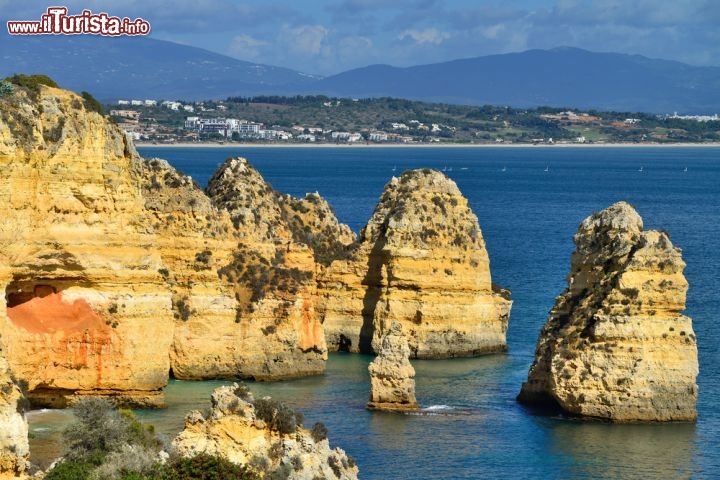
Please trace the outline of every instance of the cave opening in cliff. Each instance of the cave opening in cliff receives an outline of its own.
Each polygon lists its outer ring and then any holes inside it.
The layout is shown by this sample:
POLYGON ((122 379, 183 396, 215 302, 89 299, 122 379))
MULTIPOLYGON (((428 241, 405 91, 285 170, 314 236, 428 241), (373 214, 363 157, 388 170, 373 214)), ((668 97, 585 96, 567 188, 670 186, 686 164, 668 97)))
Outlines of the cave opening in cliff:
POLYGON ((6 286, 5 299, 7 316, 14 325, 22 330, 38 334, 52 333, 61 330, 68 332, 74 331, 101 330, 108 327, 101 313, 94 310, 93 306, 84 298, 80 298, 75 295, 67 296, 67 288, 83 283, 67 279, 55 279, 51 280, 32 278, 16 278, 6 286))
POLYGON ((352 344, 352 340, 343 334, 340 334, 339 339, 338 351, 341 352, 350 352, 350 351, 352 344))
POLYGON ((57 288, 44 282, 39 283, 28 281, 18 281, 16 280, 7 285, 5 297, 6 307, 10 309, 26 303, 36 298, 44 298, 52 294, 57 293, 57 288))

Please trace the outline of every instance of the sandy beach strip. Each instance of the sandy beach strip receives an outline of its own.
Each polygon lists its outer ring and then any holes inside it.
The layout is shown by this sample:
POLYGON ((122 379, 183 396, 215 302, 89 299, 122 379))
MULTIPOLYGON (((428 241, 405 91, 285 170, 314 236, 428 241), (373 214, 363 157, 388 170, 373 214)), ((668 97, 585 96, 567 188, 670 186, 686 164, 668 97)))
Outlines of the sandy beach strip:
POLYGON ((392 144, 370 143, 337 144, 329 143, 232 143, 200 142, 158 143, 136 142, 134 146, 142 148, 150 147, 155 148, 226 148, 230 149, 237 148, 330 148, 345 149, 368 148, 644 148, 648 147, 669 148, 679 148, 720 147, 720 143, 583 143, 526 144, 484 143, 473 144, 467 143, 434 143, 392 144))

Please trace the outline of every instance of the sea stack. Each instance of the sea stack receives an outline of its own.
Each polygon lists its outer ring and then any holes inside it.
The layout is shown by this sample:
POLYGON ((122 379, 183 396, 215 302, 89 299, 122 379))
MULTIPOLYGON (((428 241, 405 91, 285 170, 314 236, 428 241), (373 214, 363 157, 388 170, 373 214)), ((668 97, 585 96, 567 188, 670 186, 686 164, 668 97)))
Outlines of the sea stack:
POLYGON ((559 408, 568 414, 620 422, 647 421, 692 421, 696 419, 698 361, 696 341, 691 319, 683 315, 688 284, 683 275, 684 264, 680 249, 674 247, 664 231, 643 231, 643 220, 629 204, 620 202, 585 219, 574 236, 576 249, 571 258, 571 269, 566 290, 558 297, 547 322, 541 331, 534 362, 518 397, 519 402, 559 408))
MULTIPOLYGON (((316 294, 315 270, 316 266, 313 248, 297 240, 286 216, 295 206, 298 215, 311 213, 303 201, 279 194, 265 180, 244 158, 229 158, 209 180, 208 194, 215 206, 229 213, 239 241, 231 261, 219 268, 219 276, 234 284, 238 304, 237 328, 246 333, 242 351, 244 378, 274 380, 323 373, 327 358, 327 349, 322 325, 315 310, 316 294)), ((293 217, 297 223, 301 223, 298 217, 293 217)))
POLYGON ((368 409, 375 410, 398 411, 414 411, 419 409, 415 394, 415 371, 408 358, 410 353, 408 343, 403 333, 401 324, 394 320, 382 338, 379 354, 368 367, 371 381, 371 391, 370 400, 367 405, 368 409))
POLYGON ((488 255, 478 221, 456 184, 442 173, 431 169, 407 171, 387 184, 371 218, 361 233, 360 241, 343 258, 335 260, 319 277, 320 308, 330 349, 378 353, 385 328, 395 321, 401 324, 407 337, 411 358, 449 358, 505 351, 507 325, 511 304, 506 291, 495 287, 491 281, 488 255))
POLYGON ((192 411, 186 416, 184 430, 172 441, 172 451, 177 455, 191 457, 202 453, 221 456, 236 464, 249 465, 259 473, 259 478, 282 478, 300 480, 316 478, 351 480, 358 478, 358 468, 354 461, 340 448, 331 449, 327 437, 327 428, 321 423, 316 423, 311 430, 305 429, 299 415, 286 405, 268 398, 255 399, 245 386, 236 384, 217 388, 212 394, 210 412, 204 415, 199 411, 192 411))

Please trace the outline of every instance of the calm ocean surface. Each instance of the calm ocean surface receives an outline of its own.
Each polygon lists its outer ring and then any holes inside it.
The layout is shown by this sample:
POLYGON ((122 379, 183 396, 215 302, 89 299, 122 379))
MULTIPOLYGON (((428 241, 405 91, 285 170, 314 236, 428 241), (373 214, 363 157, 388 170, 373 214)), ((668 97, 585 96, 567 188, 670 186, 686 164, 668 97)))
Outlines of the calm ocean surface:
MULTIPOLYGON (((177 148, 147 147, 138 149, 143 156, 164 158, 204 186, 221 162, 231 156, 245 156, 277 190, 299 196, 316 190, 330 202, 340 220, 358 231, 369 218, 386 181, 406 169, 426 167, 439 169, 455 180, 479 218, 490 256, 493 280, 512 291, 514 301, 507 338, 510 353, 473 359, 415 362, 418 401, 427 409, 424 415, 397 415, 369 412, 364 409, 369 393, 368 356, 332 354, 324 376, 272 384, 250 384, 256 394, 271 394, 304 412, 306 426, 322 420, 328 427, 331 446, 340 446, 358 461, 361 479, 558 478, 637 479, 654 478, 710 478, 720 476, 720 385, 718 381, 720 330, 717 314, 720 310, 720 148, 540 148, 177 148), (698 419, 696 424, 613 425, 531 415, 514 401, 531 362, 538 333, 556 296, 564 289, 574 233, 583 218, 621 199, 633 203, 649 228, 663 228, 683 251, 689 288, 686 313, 693 318, 700 356, 698 419)), ((207 407, 209 391, 224 382, 172 382, 167 389, 168 410, 138 413, 170 439, 182 426, 183 415, 190 409, 207 407)), ((36 456, 54 451, 52 440, 67 420, 67 413, 49 411, 30 414, 36 456)))

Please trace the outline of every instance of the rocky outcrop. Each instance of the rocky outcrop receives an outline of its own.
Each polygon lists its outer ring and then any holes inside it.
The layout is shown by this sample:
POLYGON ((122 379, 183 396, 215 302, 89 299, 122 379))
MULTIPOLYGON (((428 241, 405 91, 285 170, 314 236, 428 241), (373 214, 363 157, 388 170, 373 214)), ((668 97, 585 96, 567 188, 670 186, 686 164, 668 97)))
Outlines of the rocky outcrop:
POLYGON ((172 441, 172 448, 175 454, 188 457, 203 453, 222 456, 234 463, 253 467, 265 478, 311 479, 320 478, 357 479, 358 469, 354 462, 340 448, 330 449, 325 427, 317 423, 311 432, 298 424, 298 416, 285 405, 267 398, 255 400, 243 385, 237 385, 217 388, 211 396, 212 406, 210 412, 205 416, 199 411, 190 412, 186 417, 184 430, 172 441))
POLYGON ((477 218, 454 182, 440 172, 424 169, 405 172, 400 178, 394 178, 387 184, 371 219, 363 230, 358 244, 344 258, 334 261, 319 278, 320 307, 330 348, 366 352, 379 352, 380 339, 392 321, 399 321, 408 338, 411 358, 440 358, 475 355, 506 350, 506 333, 511 301, 494 290, 491 281, 488 256, 477 218))
POLYGON ((688 285, 683 275, 684 263, 679 249, 674 247, 664 231, 643 231, 643 220, 629 204, 620 202, 585 219, 574 237, 576 250, 572 255, 567 289, 559 296, 540 335, 534 362, 517 399, 523 403, 551 405, 573 415, 606 419, 618 422, 641 421, 688 421, 696 418, 698 360, 696 341, 690 318, 682 315, 688 285))
MULTIPOLYGON (((5 356, 15 376, 28 382, 28 397, 38 406, 64 407, 78 395, 114 396, 119 403, 161 407, 169 371, 179 378, 194 379, 228 377, 272 380, 323 372, 326 353, 324 334, 315 313, 314 250, 293 240, 293 230, 272 225, 284 221, 280 197, 259 177, 256 190, 217 185, 229 194, 254 195, 243 208, 260 213, 244 219, 215 205, 192 180, 160 160, 142 161, 122 131, 88 106, 82 97, 60 89, 39 85, 34 88, 18 87, 0 97, 0 283, 6 302, 0 302, 0 331, 6 347, 5 356)), ((325 244, 337 230, 322 207, 323 201, 312 196, 298 202, 319 205, 301 217, 307 221, 323 215, 329 223, 320 243, 325 244)), ((233 171, 226 166, 221 178, 233 171)))
POLYGON ((322 373, 327 359, 327 349, 322 326, 317 316, 315 306, 316 299, 315 262, 313 251, 308 245, 298 242, 286 218, 287 204, 297 201, 291 198, 278 194, 244 158, 234 158, 226 161, 210 180, 207 193, 218 208, 228 212, 237 231, 238 243, 231 261, 219 268, 220 275, 235 285, 235 295, 239 303, 237 322, 245 334, 242 351, 243 357, 254 361, 255 365, 246 364, 243 368, 243 376, 258 379, 277 379, 322 373))
POLYGON ((328 266, 332 261, 348 256, 349 247, 357 240, 355 233, 346 225, 339 222, 328 202, 316 192, 308 193, 301 199, 287 195, 283 195, 278 198, 283 216, 291 232, 294 241, 308 246, 312 249, 316 262, 323 266, 328 266))
POLYGON ((0 303, 0 329, 8 363, 17 378, 27 380, 30 398, 38 404, 62 406, 77 393, 118 394, 132 402, 151 405, 162 403, 161 388, 166 384, 173 327, 170 294, 160 271, 164 266, 155 245, 157 238, 147 215, 140 189, 141 162, 121 131, 101 115, 85 107, 85 101, 78 94, 39 85, 37 92, 19 87, 0 98, 0 286, 7 301, 0 303))
POLYGON ((393 321, 381 340, 381 347, 378 355, 368 367, 371 381, 371 395, 367 407, 372 410, 401 411, 414 411, 419 409, 415 394, 415 371, 409 360, 410 350, 406 339, 402 331, 402 326, 397 321, 393 321))
POLYGON ((24 398, 22 393, 12 376, 0 345, 0 479, 23 478, 28 467, 29 450, 28 435, 28 426, 24 416, 23 409, 24 398))

